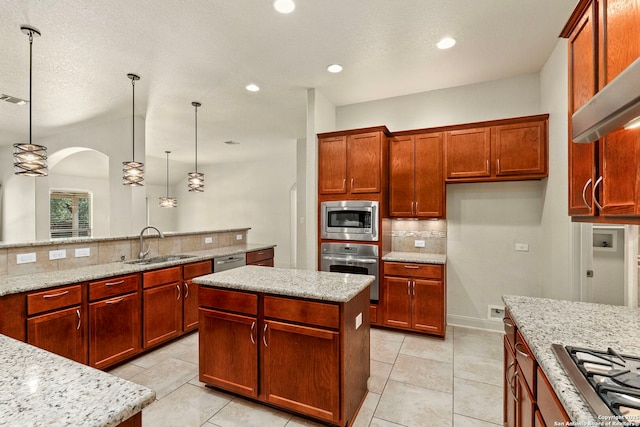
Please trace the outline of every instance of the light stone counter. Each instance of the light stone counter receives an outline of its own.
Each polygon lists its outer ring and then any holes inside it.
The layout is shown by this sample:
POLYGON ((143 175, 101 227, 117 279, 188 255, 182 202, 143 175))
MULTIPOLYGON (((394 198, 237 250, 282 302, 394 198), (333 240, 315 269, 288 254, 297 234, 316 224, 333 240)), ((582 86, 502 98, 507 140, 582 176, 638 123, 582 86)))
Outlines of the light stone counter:
POLYGON ((517 327, 530 347, 540 366, 546 375, 569 416, 578 425, 597 425, 597 419, 590 410, 559 363, 551 348, 551 344, 558 344, 606 350, 608 346, 623 354, 640 356, 640 309, 636 308, 518 296, 503 296, 504 301, 517 327))
POLYGON ((46 426, 50 427, 75 425, 103 427, 116 426, 137 413, 155 400, 155 392, 147 388, 80 364, 16 340, 0 335, 0 425, 25 427, 30 426, 46 426))
POLYGON ((220 256, 226 256, 276 247, 275 245, 255 244, 243 244, 200 251, 184 252, 183 255, 192 255, 192 257, 179 260, 145 265, 129 264, 122 262, 109 263, 71 269, 16 276, 0 276, 0 296, 48 288, 58 286, 95 280, 116 276, 140 272, 195 262, 207 260, 220 256))
POLYGON ((437 264, 446 264, 446 255, 444 254, 427 253, 407 252, 401 252, 393 251, 382 257, 382 261, 393 262, 409 262, 414 263, 437 264))
POLYGON ((246 266, 238 268, 195 278, 193 282, 201 285, 227 288, 237 290, 257 292, 301 298, 322 300, 336 302, 347 302, 357 295, 375 280, 375 276, 277 268, 271 268, 256 266, 246 266))

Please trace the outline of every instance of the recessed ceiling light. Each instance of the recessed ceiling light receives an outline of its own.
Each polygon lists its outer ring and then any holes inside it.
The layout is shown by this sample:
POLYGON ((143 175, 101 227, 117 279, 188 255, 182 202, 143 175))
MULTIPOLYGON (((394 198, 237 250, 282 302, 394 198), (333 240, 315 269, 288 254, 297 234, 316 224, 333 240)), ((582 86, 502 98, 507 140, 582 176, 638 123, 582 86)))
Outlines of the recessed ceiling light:
POLYGON ((260 88, 258 85, 251 83, 246 86, 246 90, 253 92, 256 92, 260 90, 260 88))
POLYGON ((446 37, 442 39, 435 45, 440 49, 448 49, 452 47, 456 44, 456 40, 452 38, 448 37, 446 37))
POLYGON ((327 67, 327 70, 332 73, 338 73, 342 71, 343 69, 343 67, 341 65, 337 64, 332 64, 327 67))
POLYGON ((273 4, 273 8, 280 13, 286 14, 290 13, 295 9, 295 5, 293 1, 294 0, 275 0, 273 4))

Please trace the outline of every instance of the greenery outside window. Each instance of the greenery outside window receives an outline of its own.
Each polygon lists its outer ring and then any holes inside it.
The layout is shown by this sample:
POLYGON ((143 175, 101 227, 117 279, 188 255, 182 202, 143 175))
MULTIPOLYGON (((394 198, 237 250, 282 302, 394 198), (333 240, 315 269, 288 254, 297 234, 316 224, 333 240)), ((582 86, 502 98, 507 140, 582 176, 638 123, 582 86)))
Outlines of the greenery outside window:
POLYGON ((50 235, 51 239, 82 237, 91 237, 92 233, 92 223, 91 219, 92 205, 92 195, 88 192, 76 192, 70 191, 52 190, 50 194, 50 235))

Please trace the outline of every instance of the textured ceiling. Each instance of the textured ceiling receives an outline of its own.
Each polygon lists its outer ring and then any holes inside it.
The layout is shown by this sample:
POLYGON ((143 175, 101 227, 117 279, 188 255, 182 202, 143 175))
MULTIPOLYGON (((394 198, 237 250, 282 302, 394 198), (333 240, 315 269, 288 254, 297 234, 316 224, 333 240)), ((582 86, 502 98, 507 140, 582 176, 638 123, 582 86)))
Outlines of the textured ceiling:
MULTIPOLYGON (((173 1, 141 0, 1 0, 0 5, 0 42, 3 50, 0 65, 0 93, 28 99, 28 38, 18 28, 23 24, 34 25, 43 35, 34 41, 33 123, 34 141, 39 136, 60 133, 69 127, 131 116, 131 85, 125 74, 135 72, 143 78, 136 85, 136 114, 146 118, 147 156, 164 160, 164 150, 172 150, 171 160, 188 163, 193 159, 194 112, 190 102, 196 100, 203 104, 199 111, 199 162, 208 163, 256 157, 274 145, 305 136, 306 88, 317 88, 337 106, 539 72, 555 45, 559 34, 577 0, 296 0, 297 10, 286 16, 273 11, 271 0, 191 0, 173 1), (440 51, 433 45, 444 35, 454 36, 459 44, 447 51, 440 51), (327 73, 326 65, 337 62, 346 68, 340 75, 327 73), (243 88, 251 81, 261 86, 261 92, 249 93, 243 88), (221 142, 228 140, 240 141, 242 145, 230 147, 221 142)), ((28 140, 28 107, 0 102, 0 145, 28 140)))

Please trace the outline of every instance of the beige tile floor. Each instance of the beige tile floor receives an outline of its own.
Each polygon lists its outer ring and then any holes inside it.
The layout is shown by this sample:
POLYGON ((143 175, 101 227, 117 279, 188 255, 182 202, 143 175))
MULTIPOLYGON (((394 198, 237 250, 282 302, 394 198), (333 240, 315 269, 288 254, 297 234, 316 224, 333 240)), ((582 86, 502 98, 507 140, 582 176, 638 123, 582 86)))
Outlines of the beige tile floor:
MULTIPOLYGON (((369 392, 355 422, 353 427, 396 427, 400 426, 435 427, 493 427, 502 425, 502 334, 459 327, 448 327, 446 340, 377 329, 371 329, 371 377, 369 381, 369 392)), ((321 425, 285 412, 272 409, 226 393, 205 388, 198 378, 197 332, 109 371, 113 374, 156 390, 157 400, 143 411, 143 426, 216 427, 274 427, 317 426, 321 425)))

